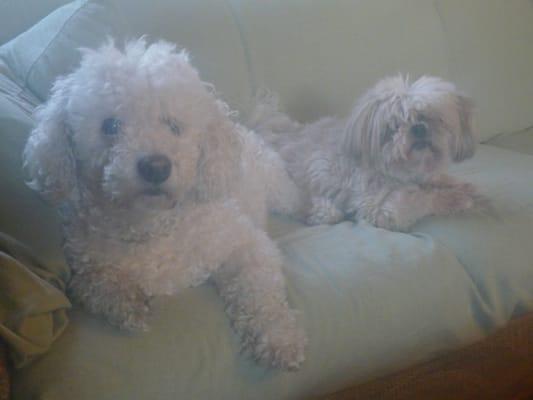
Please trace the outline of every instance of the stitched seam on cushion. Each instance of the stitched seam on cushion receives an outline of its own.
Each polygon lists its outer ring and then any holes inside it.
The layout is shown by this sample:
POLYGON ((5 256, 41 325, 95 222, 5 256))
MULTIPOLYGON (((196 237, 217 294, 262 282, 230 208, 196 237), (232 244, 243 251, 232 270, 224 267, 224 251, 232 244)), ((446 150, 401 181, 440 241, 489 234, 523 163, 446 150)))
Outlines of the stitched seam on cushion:
POLYGON ((40 96, 28 87, 28 80, 36 65, 40 61, 44 55, 48 50, 52 44, 63 31, 68 23, 84 8, 90 3, 90 0, 85 0, 85 2, 78 7, 66 20, 60 28, 45 47, 40 54, 34 61, 28 70, 23 80, 23 88, 28 90, 34 94, 37 97, 42 100, 40 96))

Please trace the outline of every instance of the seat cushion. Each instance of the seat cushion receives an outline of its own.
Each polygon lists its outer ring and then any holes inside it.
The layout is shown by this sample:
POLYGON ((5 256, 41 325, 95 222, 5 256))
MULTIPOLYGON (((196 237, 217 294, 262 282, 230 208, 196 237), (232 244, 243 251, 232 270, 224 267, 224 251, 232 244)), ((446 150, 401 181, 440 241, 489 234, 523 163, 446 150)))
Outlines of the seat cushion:
POLYGON ((499 135, 486 143, 489 144, 519 152, 528 154, 533 155, 533 126, 531 128, 521 131, 515 133, 499 135))
POLYGON ((284 255, 290 302, 301 314, 309 339, 306 362, 300 371, 291 373, 265 369, 256 365, 244 354, 239 354, 238 341, 229 325, 220 300, 211 286, 205 285, 156 302, 150 332, 140 335, 124 335, 97 319, 76 309, 71 315, 71 324, 49 353, 14 376, 14 399, 118 399, 219 398, 290 399, 323 394, 425 360, 452 349, 474 342, 508 321, 513 316, 533 309, 533 238, 530 233, 533 223, 533 157, 484 144, 474 159, 454 168, 454 174, 478 184, 483 192, 494 201, 494 215, 471 215, 452 218, 429 218, 416 226, 411 234, 389 232, 361 223, 344 222, 333 226, 304 227, 286 218, 274 217, 270 224, 284 255))

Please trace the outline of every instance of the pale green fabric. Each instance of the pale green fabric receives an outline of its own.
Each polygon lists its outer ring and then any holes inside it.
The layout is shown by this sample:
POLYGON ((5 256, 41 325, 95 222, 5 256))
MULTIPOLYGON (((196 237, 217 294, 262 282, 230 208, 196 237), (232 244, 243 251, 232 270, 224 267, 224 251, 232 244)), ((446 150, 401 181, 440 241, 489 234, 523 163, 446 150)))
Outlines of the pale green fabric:
POLYGON ((483 140, 489 139, 497 134, 515 132, 533 126, 533 53, 532 49, 533 37, 533 0, 438 0, 433 2, 439 15, 446 38, 450 77, 462 88, 470 93, 475 100, 478 125, 483 140))
POLYGON ((431 237, 396 234, 364 226, 344 224, 301 229, 279 240, 286 257, 286 273, 291 304, 300 310, 309 339, 306 362, 298 374, 262 369, 239 352, 237 339, 230 328, 221 303, 213 288, 208 286, 186 291, 176 297, 160 300, 155 308, 151 331, 143 335, 127 336, 82 313, 73 312, 71 324, 49 354, 16 374, 14 384, 15 399, 39 398, 48 399, 188 399, 272 399, 303 398, 338 389, 356 381, 412 363, 479 338, 486 330, 477 320, 476 305, 481 301, 474 285, 450 251, 437 244, 431 237))
POLYGON ((482 141, 499 134, 514 132, 533 125, 531 106, 533 102, 533 57, 531 46, 533 39, 533 2, 529 0, 502 1, 498 0, 367 0, 363 1, 343 0, 319 1, 297 0, 288 2, 281 0, 228 0, 235 11, 238 23, 243 33, 243 45, 249 56, 254 86, 266 86, 281 93, 283 103, 292 115, 302 120, 314 119, 318 115, 347 113, 358 95, 383 76, 400 72, 415 78, 422 74, 435 74, 451 80, 473 97, 476 104, 476 117, 482 141))
MULTIPOLYGON (((207 285, 157 302, 150 332, 136 336, 123 335, 94 318, 74 310, 70 324, 48 354, 14 376, 14 400, 218 398, 273 399, 300 398, 325 393, 417 362, 473 341, 505 323, 514 314, 533 309, 533 184, 533 156, 482 145, 477 157, 457 168, 457 173, 477 183, 494 202, 496 214, 431 220, 420 223, 412 234, 398 234, 352 223, 306 228, 283 217, 270 220, 270 233, 277 237, 285 255, 290 302, 300 310, 309 338, 308 358, 300 373, 269 372, 238 353, 238 344, 214 290, 207 285)), ((148 34, 169 39, 189 49, 205 80, 213 81, 231 105, 245 112, 255 88, 265 85, 280 92, 283 104, 298 118, 309 119, 326 113, 345 113, 362 89, 388 72, 432 73, 455 78, 482 103, 479 116, 485 139, 499 132, 510 133, 533 123, 524 110, 533 71, 523 67, 531 53, 517 37, 522 31, 530 47, 529 27, 523 24, 530 12, 529 3, 518 0, 503 12, 495 1, 472 0, 463 16, 460 2, 403 0, 308 2, 215 0, 177 1, 80 0, 68 5, 1 48, 0 111, 0 194, 0 223, 0 228, 27 244, 58 280, 67 282, 69 274, 61 254, 59 230, 56 215, 23 184, 19 155, 33 123, 29 115, 38 98, 44 98, 56 75, 73 69, 78 58, 75 47, 98 44, 108 32, 148 34), (496 97, 508 78, 501 63, 490 67, 491 57, 511 56, 523 50, 509 71, 514 74, 505 89, 506 107, 496 97), (499 21, 507 29, 489 32, 499 40, 491 40, 494 51, 477 50, 478 59, 463 56, 484 41, 472 24, 481 30, 499 26, 499 21), (517 13, 516 26, 506 22, 517 13), (513 39, 513 47, 507 50, 505 41, 513 39), (477 10, 488 15, 479 20, 477 10), (496 118, 501 124, 488 127, 496 118), (516 86, 515 78, 527 83, 516 86)), ((54 339, 57 331, 48 329, 43 337, 54 339)))
POLYGON ((247 55, 242 45, 241 31, 235 21, 234 12, 226 0, 109 0, 118 9, 124 11, 123 15, 134 38, 142 34, 148 34, 150 39, 164 39, 169 40, 184 48, 190 50, 192 63, 198 68, 202 79, 215 85, 217 91, 234 109, 243 110, 249 104, 252 93, 250 83, 250 72, 247 63, 247 55))
POLYGON ((238 353, 238 341, 229 326, 220 301, 213 288, 206 285, 157 302, 149 332, 142 335, 123 335, 94 318, 77 311, 72 314, 72 322, 50 353, 15 375, 15 400, 32 398, 52 400, 75 399, 159 399, 180 398, 203 399, 297 399, 320 395, 428 359, 451 349, 471 343, 504 324, 514 315, 533 310, 533 185, 533 157, 483 144, 476 158, 454 170, 456 175, 477 183, 494 202, 495 215, 478 215, 453 218, 431 218, 419 224, 411 234, 393 233, 361 224, 343 223, 333 226, 304 227, 287 219, 274 218, 270 223, 284 254, 290 303, 300 310, 309 338, 306 361, 301 371, 294 373, 265 370, 238 353))
MULTIPOLYGON (((469 0, 467 5, 461 0, 366 0, 362 1, 254 0, 77 0, 49 17, 28 35, 21 36, 0 52, 29 88, 41 98, 45 98, 48 90, 57 74, 69 71, 77 61, 75 46, 97 46, 107 34, 130 37, 147 34, 154 38, 165 38, 191 50, 194 62, 206 80, 214 83, 230 104, 246 114, 255 88, 266 86, 280 93, 284 107, 297 119, 308 120, 327 114, 345 114, 362 91, 387 74, 402 72, 414 77, 424 74, 435 74, 454 81, 474 98, 477 105, 476 116, 482 141, 499 134, 517 132, 533 125, 532 105, 533 97, 533 53, 530 48, 533 37, 533 1, 469 0)), ((36 15, 61 0, 23 0, 25 7, 34 9, 36 15)), ((5 19, 18 17, 21 5, 17 2, 0 3, 0 11, 5 10, 5 19)))
POLYGON ((42 100, 46 99, 52 84, 56 77, 67 73, 75 67, 79 59, 79 47, 95 47, 100 45, 109 37, 121 38, 123 34, 127 32, 120 14, 107 0, 78 0, 64 6, 53 12, 37 24, 11 41, 0 47, 0 58, 11 70, 15 75, 19 84, 25 89, 29 90, 42 100))
POLYGON ((0 62, 0 69, 3 73, 0 77, 0 194, 0 231, 8 232, 32 248, 31 252, 12 239, 0 233, 0 336, 9 346, 11 359, 16 367, 22 367, 47 351, 67 325, 66 309, 71 306, 63 292, 69 273, 64 263, 59 244, 59 233, 55 213, 37 198, 24 184, 21 171, 21 153, 27 135, 33 124, 29 115, 38 101, 31 93, 27 93, 9 79, 10 72, 0 62), (36 254, 44 263, 37 260, 32 253, 36 254))
POLYGON ((293 1, 273 0, 267 2, 259 0, 228 0, 234 10, 243 35, 243 44, 249 54, 254 87, 266 87, 278 93, 290 114, 300 120, 310 120, 322 115, 336 115, 348 113, 357 96, 384 76, 401 72, 415 76, 425 74, 448 75, 446 45, 440 22, 431 1, 399 1, 395 0, 361 1, 345 0, 319 1, 297 0, 293 1))
POLYGON ((58 7, 70 1, 68 0, 0 0, 0 14, 2 22, 0 28, 0 45, 15 37, 22 32, 29 28, 58 7))
MULTIPOLYGON (((22 153, 26 139, 33 126, 31 113, 38 101, 31 93, 25 92, 5 75, 0 75, 0 231, 8 233, 29 246, 32 250, 43 263, 55 269, 55 273, 64 279, 68 278, 68 271, 64 263, 62 253, 59 246, 60 240, 59 226, 54 210, 50 209, 38 196, 25 185, 22 170, 22 153)), ((7 72, 0 63, 0 70, 7 72)))
POLYGON ((72 325, 49 354, 15 376, 15 399, 37 398, 50 399, 101 399, 236 398, 297 398, 330 391, 425 359, 449 349, 469 343, 507 321, 513 313, 532 309, 533 276, 531 264, 532 188, 533 157, 483 145, 476 159, 460 168, 461 175, 478 183, 494 201, 498 214, 497 218, 476 217, 433 220, 420 224, 413 235, 391 233, 365 226, 345 223, 332 227, 303 228, 284 219, 270 221, 277 235, 293 231, 279 240, 286 257, 291 303, 300 309, 310 338, 307 361, 301 373, 291 374, 262 370, 238 354, 237 341, 228 325, 219 300, 212 288, 203 287, 160 302, 155 309, 151 332, 142 336, 126 336, 79 312, 74 313, 72 325))
POLYGON ((533 126, 531 128, 518 132, 510 134, 499 135, 490 140, 488 143, 489 144, 500 147, 509 149, 515 151, 533 155, 533 126))

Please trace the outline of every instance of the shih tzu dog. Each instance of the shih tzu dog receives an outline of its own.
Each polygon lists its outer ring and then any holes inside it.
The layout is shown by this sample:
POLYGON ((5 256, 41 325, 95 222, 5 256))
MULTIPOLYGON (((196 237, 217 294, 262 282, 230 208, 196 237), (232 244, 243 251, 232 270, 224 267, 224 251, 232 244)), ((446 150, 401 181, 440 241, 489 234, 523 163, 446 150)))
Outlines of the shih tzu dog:
POLYGON ((261 96, 250 119, 250 125, 258 132, 281 154, 290 175, 301 191, 301 206, 298 214, 309 224, 333 224, 345 219, 362 219, 375 226, 391 230, 406 231, 421 218, 431 215, 447 215, 474 209, 486 202, 472 184, 459 182, 444 173, 451 162, 459 162, 473 156, 476 142, 472 127, 472 102, 452 84, 439 78, 424 76, 412 83, 402 76, 394 76, 382 80, 359 99, 350 117, 344 120, 328 117, 309 124, 300 124, 277 110, 277 102, 274 96, 261 96))

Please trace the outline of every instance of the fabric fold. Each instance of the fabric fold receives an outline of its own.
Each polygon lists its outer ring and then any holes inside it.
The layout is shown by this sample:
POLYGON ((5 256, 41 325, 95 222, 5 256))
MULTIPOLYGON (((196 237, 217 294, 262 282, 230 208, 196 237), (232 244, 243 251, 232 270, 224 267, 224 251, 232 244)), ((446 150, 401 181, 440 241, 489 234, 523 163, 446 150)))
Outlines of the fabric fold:
POLYGON ((16 368, 25 366, 37 357, 47 352, 55 340, 61 335, 68 323, 68 319, 66 311, 71 305, 64 292, 66 282, 51 272, 38 261, 26 247, 7 235, 0 233, 0 335, 9 347, 10 356, 16 368))

